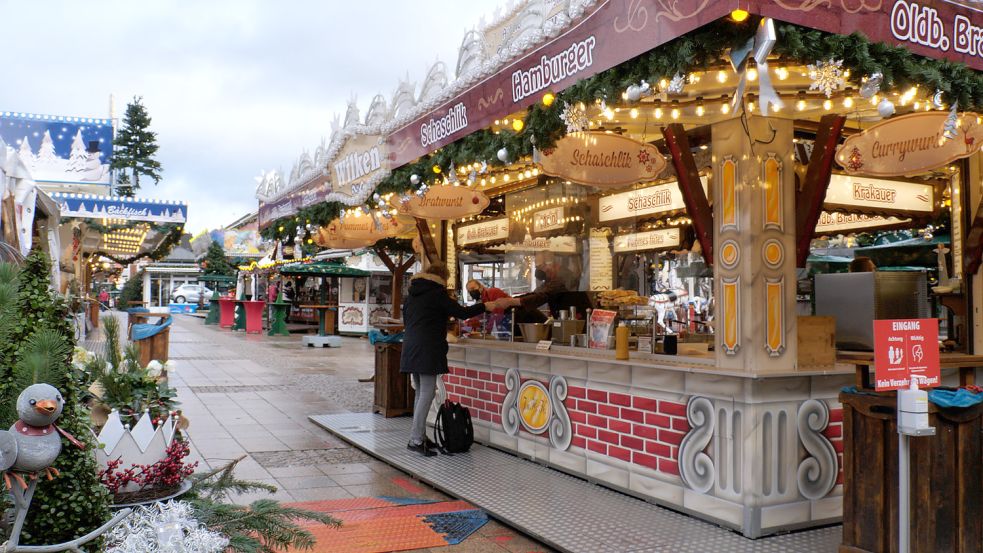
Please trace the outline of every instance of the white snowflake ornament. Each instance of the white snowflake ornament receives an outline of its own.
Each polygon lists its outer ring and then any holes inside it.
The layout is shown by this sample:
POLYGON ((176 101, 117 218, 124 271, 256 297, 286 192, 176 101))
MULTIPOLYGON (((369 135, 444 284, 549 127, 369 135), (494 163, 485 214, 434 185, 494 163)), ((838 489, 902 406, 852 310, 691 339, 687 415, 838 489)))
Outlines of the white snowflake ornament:
POLYGON ((831 59, 826 61, 818 61, 815 65, 811 64, 807 66, 809 72, 809 76, 812 81, 808 90, 817 90, 823 92, 827 98, 831 97, 833 93, 845 87, 845 72, 843 68, 843 60, 835 60, 831 59))
POLYGON ((664 94, 681 94, 687 81, 682 73, 677 73, 671 80, 665 81, 666 80, 660 81, 660 92, 664 94))
POLYGON ((563 110, 560 115, 561 120, 566 124, 566 133, 581 132, 586 130, 589 126, 589 118, 585 110, 578 105, 571 105, 565 101, 563 110))

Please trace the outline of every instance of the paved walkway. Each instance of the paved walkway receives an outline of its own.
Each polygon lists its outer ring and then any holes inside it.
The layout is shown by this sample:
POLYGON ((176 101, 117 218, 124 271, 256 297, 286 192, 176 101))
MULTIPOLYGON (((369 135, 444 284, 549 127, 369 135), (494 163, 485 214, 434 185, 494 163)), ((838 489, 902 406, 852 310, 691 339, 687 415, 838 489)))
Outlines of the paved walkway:
MULTIPOLYGON (((193 458, 208 467, 217 467, 242 456, 237 474, 241 477, 277 485, 276 499, 287 502, 387 496, 444 500, 447 496, 336 438, 307 419, 312 414, 366 413, 371 411, 373 384, 356 382, 373 374, 374 352, 365 340, 345 339, 342 349, 302 348, 299 336, 272 337, 235 333, 204 325, 202 320, 178 315, 170 333, 170 357, 176 364, 176 373, 171 376, 171 384, 177 388, 182 410, 188 419, 193 458)), ((545 553, 552 550, 497 522, 490 522, 461 544, 420 551, 494 553, 545 553)), ((239 496, 236 500, 247 503, 260 496, 239 496)))

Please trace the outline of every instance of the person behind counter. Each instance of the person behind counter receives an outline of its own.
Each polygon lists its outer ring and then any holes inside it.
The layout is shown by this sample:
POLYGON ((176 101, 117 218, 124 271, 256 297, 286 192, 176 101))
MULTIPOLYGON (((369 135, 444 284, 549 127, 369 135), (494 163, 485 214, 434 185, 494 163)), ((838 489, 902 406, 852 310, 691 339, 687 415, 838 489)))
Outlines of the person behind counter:
POLYGON ((446 339, 448 318, 467 319, 483 312, 504 308, 501 300, 485 303, 481 302, 465 307, 452 300, 445 285, 450 273, 444 263, 433 263, 424 271, 416 274, 411 279, 408 295, 403 306, 404 337, 400 362, 400 372, 410 374, 416 391, 411 432, 407 448, 428 457, 436 455, 436 446, 426 435, 426 419, 435 395, 437 377, 449 372, 447 359, 448 345, 446 339))
MULTIPOLYGON (((535 276, 539 284, 532 292, 516 298, 508 298, 503 301, 505 306, 520 306, 528 312, 538 308, 560 294, 569 291, 560 269, 553 260, 536 267, 535 276)), ((542 322, 540 321, 528 321, 532 322, 542 322)))
MULTIPOLYGON (((505 298, 510 298, 509 294, 496 287, 487 287, 479 281, 475 279, 471 279, 466 283, 466 287, 468 294, 474 301, 479 302, 486 303, 505 298)), ((491 315, 484 322, 484 332, 492 332, 504 317, 504 308, 494 310, 491 315)), ((477 316, 467 321, 471 328, 478 328, 481 322, 477 316)))

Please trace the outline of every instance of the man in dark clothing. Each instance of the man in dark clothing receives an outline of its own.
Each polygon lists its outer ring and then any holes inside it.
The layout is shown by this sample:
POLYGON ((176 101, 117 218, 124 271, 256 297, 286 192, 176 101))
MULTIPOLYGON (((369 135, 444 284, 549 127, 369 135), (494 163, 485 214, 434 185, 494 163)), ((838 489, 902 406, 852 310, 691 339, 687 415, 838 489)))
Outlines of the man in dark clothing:
POLYGON ((446 339, 448 318, 452 317, 464 319, 501 307, 496 302, 480 303, 465 307, 450 298, 446 286, 449 275, 447 267, 442 263, 433 263, 425 271, 412 276, 408 294, 403 306, 404 335, 399 372, 411 374, 416 393, 412 429, 407 448, 427 456, 437 455, 433 443, 426 436, 426 419, 435 395, 437 377, 449 372, 447 360, 448 345, 446 339))
POLYGON ((533 291, 520 297, 503 300, 507 306, 520 306, 527 310, 534 310, 547 303, 554 297, 569 290, 559 268, 553 262, 549 262, 535 269, 535 277, 540 283, 533 291))

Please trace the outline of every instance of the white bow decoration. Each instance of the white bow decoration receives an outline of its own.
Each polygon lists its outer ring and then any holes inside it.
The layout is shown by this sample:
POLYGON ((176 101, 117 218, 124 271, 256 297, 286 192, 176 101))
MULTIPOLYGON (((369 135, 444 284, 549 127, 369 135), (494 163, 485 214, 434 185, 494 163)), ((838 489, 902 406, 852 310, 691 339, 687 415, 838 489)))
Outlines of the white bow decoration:
POLYGON ((763 18, 760 22, 754 37, 750 38, 742 47, 732 49, 730 55, 730 61, 733 68, 740 78, 737 89, 731 103, 734 109, 742 101, 746 86, 747 74, 747 65, 752 57, 758 66, 760 103, 759 108, 762 114, 767 114, 769 105, 774 105, 780 108, 785 107, 783 102, 773 87, 768 69, 767 59, 777 41, 777 35, 772 18, 763 18))

